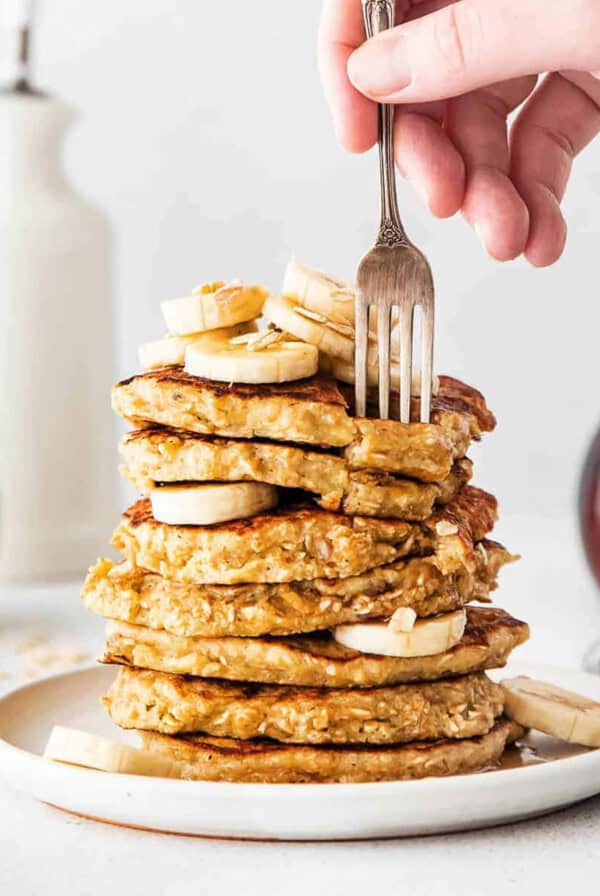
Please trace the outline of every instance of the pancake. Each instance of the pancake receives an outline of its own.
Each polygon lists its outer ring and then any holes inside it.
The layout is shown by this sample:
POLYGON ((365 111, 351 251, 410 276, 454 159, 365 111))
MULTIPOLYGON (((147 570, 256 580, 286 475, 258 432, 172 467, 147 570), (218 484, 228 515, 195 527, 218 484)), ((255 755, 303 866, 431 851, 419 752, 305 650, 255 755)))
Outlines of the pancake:
MULTIPOLYGON (((439 483, 422 483, 383 472, 377 473, 358 471, 350 471, 348 479, 348 483, 339 508, 346 514, 402 519, 410 521, 422 521, 432 514, 436 506, 447 504, 455 499, 464 485, 470 481, 472 474, 472 463, 466 458, 456 460, 447 478, 439 483)), ((316 499, 321 506, 326 506, 322 500, 316 499)))
MULTIPOLYGON (((439 378, 439 388, 437 394, 432 397, 432 407, 438 414, 443 412, 462 413, 468 420, 472 437, 478 439, 482 433, 494 431, 496 424, 496 418, 487 406, 485 399, 481 392, 455 378, 442 375, 439 378)), ((338 386, 351 412, 354 413, 354 386, 338 382, 338 386)), ((370 416, 377 417, 378 391, 377 387, 371 387, 367 394, 367 403, 370 416)), ((392 390, 390 394, 390 416, 399 420, 399 392, 392 390)), ((411 419, 418 420, 420 413, 420 401, 418 397, 411 396, 411 419)))
POLYGON ((256 438, 348 449, 348 460, 353 469, 373 469, 405 475, 426 481, 441 481, 449 475, 454 460, 465 455, 471 440, 496 424, 478 391, 447 377, 441 378, 440 393, 433 398, 431 423, 402 424, 397 421, 355 420, 348 414, 346 402, 335 381, 317 377, 291 383, 262 385, 226 384, 191 376, 179 368, 164 368, 133 377, 116 385, 113 390, 113 409, 138 427, 151 423, 207 435, 252 439, 256 438))
POLYGON ((284 638, 265 637, 261 638, 184 638, 165 632, 119 622, 109 622, 102 661, 175 674, 243 681, 312 687, 377 687, 417 681, 431 681, 504 666, 512 650, 529 638, 528 626, 500 609, 470 607, 465 632, 459 644, 446 652, 433 656, 402 658, 364 654, 341 645, 327 632, 284 638))
POLYGON ((472 463, 466 459, 456 460, 448 477, 440 483, 424 483, 381 472, 351 471, 343 458, 334 454, 298 446, 251 440, 234 440, 196 434, 158 427, 131 432, 121 442, 120 450, 126 462, 121 471, 143 495, 148 495, 160 483, 219 481, 258 481, 289 489, 299 489, 314 494, 319 505, 325 509, 359 515, 378 516, 421 521, 431 515, 435 504, 449 503, 472 476, 472 463))
POLYGON ((109 559, 99 560, 89 571, 82 593, 83 604, 89 609, 107 618, 171 632, 176 635, 214 638, 228 635, 252 637, 266 634, 283 635, 316 631, 338 625, 391 615, 400 607, 411 607, 421 617, 452 611, 472 600, 487 601, 497 584, 497 576, 502 566, 517 559, 496 542, 485 541, 476 545, 474 572, 461 571, 444 576, 436 564, 436 557, 409 558, 345 579, 320 579, 279 584, 221 585, 187 585, 171 581, 125 562, 115 565, 109 559))
POLYGON ((503 709, 503 690, 481 673, 430 683, 406 684, 383 687, 338 689, 285 687, 265 684, 239 683, 171 675, 159 672, 121 667, 114 683, 102 701, 114 722, 122 728, 151 730, 166 734, 202 733, 245 740, 264 736, 278 741, 308 744, 331 743, 366 743, 381 744, 433 739, 479 736, 488 732, 503 709))
POLYGON ((361 783, 378 781, 409 780, 465 774, 491 769, 499 763, 506 745, 523 736, 524 730, 502 716, 487 734, 477 737, 455 740, 448 739, 380 747, 358 746, 308 746, 284 744, 266 740, 244 741, 200 735, 167 736, 146 731, 140 734, 144 749, 158 753, 181 764, 181 777, 191 780, 255 783, 361 783))
POLYGON ((316 377, 288 383, 252 385, 236 383, 228 384, 191 376, 181 368, 171 367, 148 372, 123 381, 114 387, 112 395, 114 411, 127 419, 139 423, 156 423, 194 432, 244 438, 258 437, 287 441, 297 441, 342 448, 352 439, 353 425, 346 408, 346 402, 334 381, 327 378, 316 377))
POLYGON ((422 523, 335 514, 310 505, 293 506, 263 513, 250 518, 209 526, 170 526, 154 520, 149 499, 142 499, 127 510, 113 536, 112 543, 130 563, 178 582, 196 584, 233 584, 257 582, 277 583, 317 578, 346 578, 406 556, 436 553, 439 569, 447 574, 463 567, 474 569, 474 542, 482 539, 492 528, 497 516, 497 504, 492 495, 467 485, 454 501, 422 523))

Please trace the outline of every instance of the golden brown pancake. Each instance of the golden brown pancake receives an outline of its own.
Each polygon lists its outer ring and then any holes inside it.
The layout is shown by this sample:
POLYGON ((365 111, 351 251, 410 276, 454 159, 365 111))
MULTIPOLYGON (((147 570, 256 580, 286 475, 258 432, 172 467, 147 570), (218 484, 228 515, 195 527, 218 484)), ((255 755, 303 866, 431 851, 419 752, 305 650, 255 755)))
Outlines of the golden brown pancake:
POLYGON ((474 542, 483 539, 493 526, 497 515, 497 504, 492 495, 467 485, 454 501, 422 523, 335 514, 310 505, 299 505, 262 513, 250 518, 209 526, 172 526, 157 522, 153 517, 149 499, 140 500, 127 510, 113 536, 112 543, 132 565, 141 567, 175 581, 193 584, 234 584, 254 582, 282 582, 318 578, 345 578, 409 555, 437 554, 439 568, 447 574, 463 567, 474 569, 474 542))
POLYGON ((465 632, 459 644, 443 653, 431 656, 404 658, 364 654, 341 645, 327 632, 283 638, 268 637, 258 638, 190 638, 120 622, 109 622, 102 661, 175 674, 275 684, 314 687, 375 687, 418 681, 431 681, 504 666, 512 650, 528 639, 529 627, 501 609, 470 607, 465 632))
POLYGON ((344 579, 320 579, 277 584, 193 585, 178 583, 124 562, 117 565, 106 559, 98 561, 89 571, 82 593, 82 600, 87 608, 107 618, 168 631, 176 635, 215 638, 229 635, 252 637, 266 634, 281 635, 318 631, 342 624, 389 616, 402 607, 411 607, 421 617, 452 611, 471 601, 488 601, 490 593, 497 587, 497 576, 502 566, 517 559, 496 542, 486 541, 476 544, 474 573, 462 570, 445 576, 436 564, 436 556, 409 558, 344 579))
POLYGON ((284 384, 263 384, 256 386, 236 383, 227 384, 188 375, 183 369, 172 367, 144 373, 117 384, 113 390, 113 408, 123 417, 137 423, 157 423, 194 432, 244 438, 258 437, 288 441, 297 441, 341 447, 351 441, 353 430, 352 422, 347 413, 345 400, 333 380, 317 377, 284 384))
POLYGON ((410 780, 464 774, 491 769, 499 763, 506 745, 524 735, 523 729, 501 716, 490 731, 482 736, 464 739, 448 739, 378 747, 357 745, 347 746, 307 746, 277 743, 269 740, 246 741, 200 735, 167 736, 151 732, 140 732, 143 747, 180 763, 181 777, 193 780, 257 783, 361 783, 377 781, 410 780))
POLYGON ((348 461, 353 469, 375 469, 409 476, 426 481, 441 481, 449 475, 454 460, 465 455, 470 441, 494 426, 494 418, 487 409, 479 392, 450 378, 443 378, 439 395, 433 398, 432 423, 402 424, 396 421, 357 421, 348 414, 345 399, 334 381, 318 377, 287 384, 261 386, 229 385, 191 376, 178 368, 166 368, 137 376, 116 385, 113 390, 113 406, 117 413, 139 426, 151 423, 202 434, 251 439, 255 438, 347 449, 348 461), (383 452, 377 445, 378 439, 385 444, 383 452))
POLYGON ((185 677, 147 670, 122 667, 103 702, 113 721, 121 727, 155 731, 166 734, 201 732, 219 737, 231 737, 244 740, 264 736, 278 741, 307 744, 336 743, 360 743, 383 744, 435 739, 442 737, 456 738, 478 736, 488 732, 503 709, 503 690, 482 672, 430 683, 404 684, 384 687, 335 689, 287 687, 185 677))
POLYGON ((126 462, 121 471, 143 495, 148 495, 160 484, 217 481, 251 481, 264 482, 287 489, 303 490, 314 494, 319 505, 325 509, 359 515, 376 516, 412 520, 424 520, 433 513, 434 504, 447 504, 472 477, 472 463, 466 458, 455 461, 449 476, 440 483, 425 483, 383 472, 351 471, 343 457, 323 451, 280 443, 207 436, 160 427, 152 427, 130 433, 121 442, 120 450, 126 462))

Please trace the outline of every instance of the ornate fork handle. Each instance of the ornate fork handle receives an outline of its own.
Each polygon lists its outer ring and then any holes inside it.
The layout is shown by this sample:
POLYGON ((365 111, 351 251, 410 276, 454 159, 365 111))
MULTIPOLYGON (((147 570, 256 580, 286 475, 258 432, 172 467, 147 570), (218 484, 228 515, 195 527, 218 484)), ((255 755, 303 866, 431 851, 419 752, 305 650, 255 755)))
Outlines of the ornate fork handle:
MULTIPOLYGON (((381 220, 376 246, 390 247, 409 244, 403 228, 398 209, 393 146, 394 107, 390 105, 379 105, 379 144, 381 200, 381 220)), ((371 38, 377 34, 394 26, 395 12, 394 0, 362 0, 363 10, 367 37, 371 38)))

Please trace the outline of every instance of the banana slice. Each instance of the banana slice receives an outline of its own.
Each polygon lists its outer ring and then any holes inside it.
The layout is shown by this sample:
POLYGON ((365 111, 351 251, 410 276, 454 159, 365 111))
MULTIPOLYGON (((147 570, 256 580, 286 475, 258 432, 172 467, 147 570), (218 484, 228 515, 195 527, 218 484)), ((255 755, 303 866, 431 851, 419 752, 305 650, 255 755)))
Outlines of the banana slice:
POLYGON ((211 525, 233 520, 251 517, 262 511, 274 508, 279 501, 276 487, 264 483, 248 482, 236 482, 234 483, 212 483, 208 484, 163 486, 153 489, 150 495, 154 520, 170 525, 211 525))
POLYGON ((451 613, 416 621, 413 628, 404 632, 399 625, 391 625, 383 623, 369 623, 338 626, 332 630, 334 639, 345 646, 363 653, 397 657, 410 657, 431 656, 445 652, 457 644, 463 636, 466 623, 466 613, 463 609, 451 613))
POLYGON ((351 324, 334 321, 319 313, 305 308, 297 304, 295 299, 285 296, 270 296, 265 303, 262 313, 268 321, 306 343, 316 346, 323 352, 347 362, 353 362, 354 354, 354 329, 351 324))
MULTIPOLYGON (((355 324, 355 288, 351 283, 335 279, 321 271, 298 263, 293 259, 288 265, 285 273, 282 293, 296 300, 296 303, 307 309, 327 318, 333 322, 355 324)), ((375 338, 377 329, 375 315, 371 315, 369 330, 375 338)), ((392 324, 398 321, 398 309, 392 309, 392 324)))
POLYGON ((118 744, 85 732, 60 726, 54 726, 44 752, 44 757, 57 762, 89 768, 107 772, 171 778, 180 777, 177 764, 166 757, 127 746, 118 744))
MULTIPOLYGON (((353 361, 349 363, 321 352, 319 356, 319 372, 326 376, 330 376, 346 384, 355 384, 355 366, 353 361)), ((367 371, 368 386, 376 388, 378 384, 378 363, 374 346, 369 352, 367 371)), ((400 377, 400 370, 399 363, 392 358, 390 369, 391 375, 391 385, 392 391, 399 391, 400 377)), ((412 380, 411 393, 416 396, 420 395, 420 375, 415 373, 412 380)), ((436 395, 439 391, 439 377, 433 376, 433 394, 436 395)))
POLYGON ((505 712, 507 716, 525 727, 530 727, 565 741, 591 747, 600 747, 600 703, 585 697, 544 682, 522 676, 500 682, 505 698, 505 712))
POLYGON ((161 307, 167 328, 170 332, 180 335, 188 335, 231 326, 259 317, 269 292, 262 286, 245 286, 240 280, 226 284, 221 281, 200 285, 193 291, 192 295, 163 302, 161 307))
POLYGON ((160 339, 144 343, 139 348, 138 352, 140 365, 143 370, 148 370, 171 366, 183 366, 185 362, 185 350, 190 345, 200 345, 208 338, 216 337, 226 340, 248 333, 255 333, 258 328, 255 320, 232 326, 197 334, 178 336, 174 334, 168 334, 160 339))
POLYGON ((216 335, 212 339, 208 333, 202 342, 195 342, 186 348, 185 369, 189 374, 223 382, 257 384, 288 382, 312 376, 318 370, 318 349, 314 346, 297 341, 286 334, 273 330, 265 330, 255 334, 248 334, 226 339, 216 335))
POLYGON ((333 320, 353 324, 355 317, 355 293, 351 284, 337 280, 318 270, 298 263, 293 259, 288 265, 285 272, 282 293, 296 300, 296 303, 307 309, 333 320))

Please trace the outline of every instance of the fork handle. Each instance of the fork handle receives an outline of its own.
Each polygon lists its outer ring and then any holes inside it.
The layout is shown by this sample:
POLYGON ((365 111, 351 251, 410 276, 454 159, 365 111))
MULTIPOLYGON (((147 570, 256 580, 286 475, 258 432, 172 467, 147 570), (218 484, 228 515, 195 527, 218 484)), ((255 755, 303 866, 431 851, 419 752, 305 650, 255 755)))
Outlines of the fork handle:
MULTIPOLYGON (((409 244, 399 214, 397 199, 393 141, 394 106, 379 104, 379 142, 381 202, 381 219, 376 245, 390 247, 409 244)), ((395 14, 395 0, 362 0, 363 11, 366 33, 369 39, 377 34, 394 26, 395 14)))

